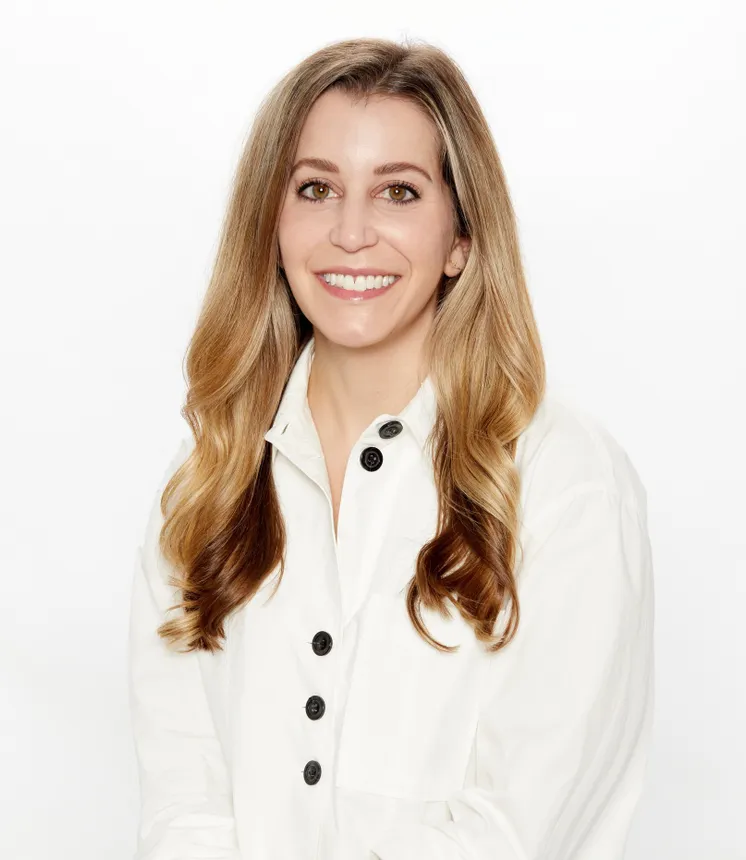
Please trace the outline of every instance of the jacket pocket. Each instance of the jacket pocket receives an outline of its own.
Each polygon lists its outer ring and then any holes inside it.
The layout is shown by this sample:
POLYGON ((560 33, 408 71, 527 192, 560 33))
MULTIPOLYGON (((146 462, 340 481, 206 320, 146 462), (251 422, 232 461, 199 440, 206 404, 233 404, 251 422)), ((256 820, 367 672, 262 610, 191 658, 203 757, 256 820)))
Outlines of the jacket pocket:
POLYGON ((358 616, 359 634, 341 732, 336 771, 337 786, 394 797, 428 801, 443 800, 463 786, 478 719, 480 683, 484 661, 472 629, 452 606, 450 619, 423 608, 422 619, 433 638, 446 645, 459 645, 459 650, 452 653, 438 651, 418 634, 408 616, 404 596, 371 595, 358 616))

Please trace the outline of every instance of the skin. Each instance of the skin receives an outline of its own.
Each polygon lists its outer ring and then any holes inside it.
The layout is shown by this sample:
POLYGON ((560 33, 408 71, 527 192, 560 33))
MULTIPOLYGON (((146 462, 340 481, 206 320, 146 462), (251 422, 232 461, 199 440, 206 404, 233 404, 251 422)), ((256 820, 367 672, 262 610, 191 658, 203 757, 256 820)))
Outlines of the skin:
POLYGON ((316 349, 308 390, 308 403, 325 449, 340 452, 342 461, 365 428, 382 413, 398 414, 413 397, 427 372, 422 365, 422 348, 433 321, 441 275, 455 276, 466 262, 470 241, 453 233, 451 197, 438 169, 435 131, 430 120, 411 103, 402 98, 378 97, 356 104, 344 93, 328 91, 315 102, 302 130, 295 161, 308 157, 328 159, 340 168, 337 173, 304 165, 292 174, 282 208, 278 236, 280 258, 295 300, 314 328, 316 349), (318 281, 314 271, 335 271, 335 265, 376 268, 402 276, 387 293, 370 301, 350 302, 332 297, 318 281), (374 167, 392 161, 408 161, 425 168, 432 181, 413 169, 375 176, 374 167), (414 194, 396 182, 412 184, 421 197, 414 200, 414 194), (297 187, 311 179, 311 184, 298 194, 297 187), (393 200, 413 200, 403 206, 393 200))

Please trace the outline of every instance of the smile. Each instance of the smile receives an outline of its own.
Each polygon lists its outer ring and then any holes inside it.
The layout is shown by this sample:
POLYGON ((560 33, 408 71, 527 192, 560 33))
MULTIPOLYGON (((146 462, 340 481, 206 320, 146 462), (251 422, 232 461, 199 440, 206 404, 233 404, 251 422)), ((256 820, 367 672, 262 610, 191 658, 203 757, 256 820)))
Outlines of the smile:
POLYGON ((394 282, 398 276, 394 274, 386 275, 363 275, 355 277, 350 275, 331 273, 324 273, 320 276, 323 277, 327 284, 348 290, 361 291, 373 289, 379 289, 384 286, 388 286, 394 282))
POLYGON ((316 274, 316 277, 330 295, 334 297, 357 302, 372 299, 386 294, 394 284, 400 280, 400 276, 396 275, 374 276, 359 276, 355 278, 351 276, 331 273, 316 274))

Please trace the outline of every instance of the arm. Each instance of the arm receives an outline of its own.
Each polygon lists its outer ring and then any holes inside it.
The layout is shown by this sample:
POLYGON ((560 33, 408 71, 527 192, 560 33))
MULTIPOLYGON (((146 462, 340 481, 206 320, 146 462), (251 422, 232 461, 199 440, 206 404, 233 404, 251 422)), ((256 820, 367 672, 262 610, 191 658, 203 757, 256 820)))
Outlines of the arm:
POLYGON ((196 652, 180 653, 171 651, 156 632, 168 607, 176 602, 174 589, 168 584, 168 568, 158 548, 158 539, 161 525, 160 496, 167 480, 187 455, 184 441, 169 467, 151 508, 143 545, 138 548, 131 599, 128 665, 131 720, 138 763, 142 804, 135 860, 183 860, 209 857, 213 860, 239 860, 235 831, 230 782, 220 744, 216 736, 202 681, 196 652))
POLYGON ((519 582, 522 617, 516 637, 494 660, 477 731, 477 785, 459 791, 447 801, 454 820, 439 825, 413 824, 392 831, 371 847, 374 860, 621 860, 631 819, 642 789, 653 706, 653 589, 651 552, 643 508, 600 486, 587 485, 559 498, 532 524, 528 522, 519 582))

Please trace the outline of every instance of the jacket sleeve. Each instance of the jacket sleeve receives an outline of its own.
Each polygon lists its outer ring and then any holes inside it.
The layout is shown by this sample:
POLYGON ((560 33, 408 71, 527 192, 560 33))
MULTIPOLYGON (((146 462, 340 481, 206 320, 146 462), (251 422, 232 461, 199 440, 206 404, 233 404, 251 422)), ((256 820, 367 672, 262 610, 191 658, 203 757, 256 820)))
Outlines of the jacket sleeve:
POLYGON ((156 631, 169 607, 176 603, 176 591, 168 584, 168 568, 157 544, 161 526, 160 497, 167 480, 186 457, 188 444, 184 440, 165 474, 151 507, 143 542, 137 549, 131 597, 128 655, 129 698, 131 721, 138 764, 141 796, 141 811, 135 860, 186 860, 193 857, 214 860, 241 860, 237 845, 229 776, 220 743, 217 739, 203 683, 196 652, 180 653, 170 650, 156 631))
POLYGON ((447 800, 452 819, 441 824, 409 823, 387 833, 370 848, 372 860, 620 860, 643 783, 653 711, 653 587, 651 550, 647 530, 645 500, 630 501, 598 485, 587 485, 557 499, 525 529, 523 567, 518 580, 521 619, 516 637, 491 662, 476 736, 476 784, 456 792, 447 800))

